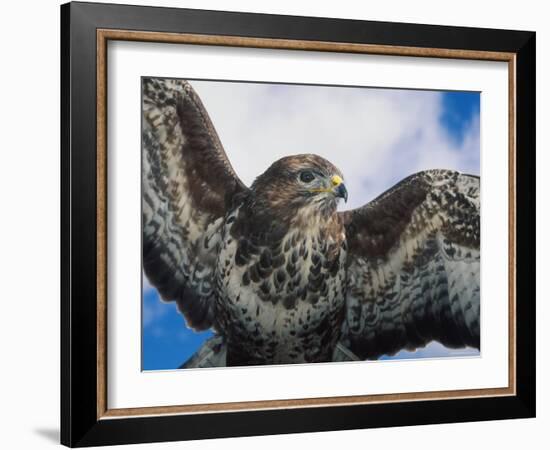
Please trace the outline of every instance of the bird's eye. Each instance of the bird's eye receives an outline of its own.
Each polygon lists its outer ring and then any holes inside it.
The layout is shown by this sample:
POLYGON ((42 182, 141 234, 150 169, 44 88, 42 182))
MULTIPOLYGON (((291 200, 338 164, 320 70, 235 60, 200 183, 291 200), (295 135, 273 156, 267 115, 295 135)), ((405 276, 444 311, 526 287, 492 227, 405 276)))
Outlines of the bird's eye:
POLYGON ((315 177, 313 173, 309 171, 305 171, 300 173, 300 180, 305 183, 308 183, 314 180, 315 177))

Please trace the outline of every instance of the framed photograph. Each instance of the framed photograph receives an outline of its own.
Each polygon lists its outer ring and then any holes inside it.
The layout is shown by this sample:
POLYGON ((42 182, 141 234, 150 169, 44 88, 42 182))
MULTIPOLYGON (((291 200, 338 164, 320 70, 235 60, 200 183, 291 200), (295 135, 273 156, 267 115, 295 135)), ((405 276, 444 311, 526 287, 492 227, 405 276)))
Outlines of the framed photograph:
POLYGON ((535 165, 535 32, 531 32, 71 2, 61 7, 61 73, 62 155, 61 442, 70 447, 531 417, 535 416, 535 165))

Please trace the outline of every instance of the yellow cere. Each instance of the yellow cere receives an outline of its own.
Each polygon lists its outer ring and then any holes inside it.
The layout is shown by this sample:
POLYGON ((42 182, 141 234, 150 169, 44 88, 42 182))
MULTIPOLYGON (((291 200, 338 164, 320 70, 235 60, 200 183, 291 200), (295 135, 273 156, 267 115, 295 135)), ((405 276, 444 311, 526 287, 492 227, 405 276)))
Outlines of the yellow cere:
POLYGON ((331 181, 332 187, 326 188, 321 188, 311 189, 308 191, 313 192, 332 192, 333 188, 338 186, 343 183, 343 181, 341 177, 337 175, 335 175, 331 177, 331 181))
POLYGON ((343 181, 341 177, 337 175, 333 175, 335 176, 332 176, 331 181, 333 186, 337 186, 341 184, 342 184, 343 181))

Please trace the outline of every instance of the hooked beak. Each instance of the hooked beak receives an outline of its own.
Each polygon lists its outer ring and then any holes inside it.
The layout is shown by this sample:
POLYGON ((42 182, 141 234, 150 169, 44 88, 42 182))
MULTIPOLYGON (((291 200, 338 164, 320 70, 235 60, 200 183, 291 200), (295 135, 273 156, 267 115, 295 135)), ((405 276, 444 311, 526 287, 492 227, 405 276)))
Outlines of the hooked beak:
POLYGON ((336 197, 343 198, 346 203, 348 198, 348 193, 344 183, 341 177, 337 175, 335 175, 331 178, 331 182, 333 186, 332 191, 336 197))

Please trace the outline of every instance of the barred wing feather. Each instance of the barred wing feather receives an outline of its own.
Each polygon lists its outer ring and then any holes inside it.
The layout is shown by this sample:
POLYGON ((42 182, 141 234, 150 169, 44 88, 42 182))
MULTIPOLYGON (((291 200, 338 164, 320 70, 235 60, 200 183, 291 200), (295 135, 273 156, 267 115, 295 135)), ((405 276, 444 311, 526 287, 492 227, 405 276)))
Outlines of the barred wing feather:
POLYGON ((145 77, 142 81, 143 96, 142 111, 142 173, 143 266, 147 277, 166 301, 176 301, 180 310, 185 316, 189 325, 196 329, 206 329, 214 324, 213 277, 217 247, 220 237, 219 231, 224 216, 235 196, 247 189, 233 171, 207 113, 197 95, 188 83, 182 80, 169 80, 145 77))
POLYGON ((386 354, 394 354, 402 349, 413 350, 435 340, 450 348, 480 347, 480 281, 479 277, 480 251, 480 232, 479 177, 443 170, 431 170, 412 175, 362 208, 342 213, 345 221, 348 244, 346 316, 342 331, 341 343, 361 359, 374 359, 386 354))

